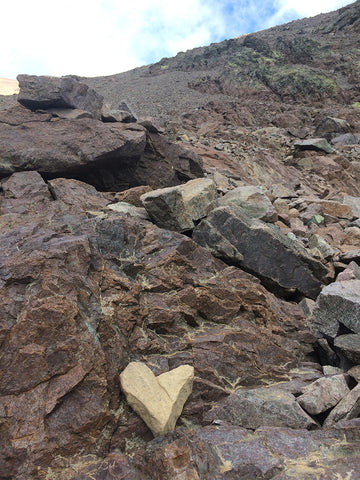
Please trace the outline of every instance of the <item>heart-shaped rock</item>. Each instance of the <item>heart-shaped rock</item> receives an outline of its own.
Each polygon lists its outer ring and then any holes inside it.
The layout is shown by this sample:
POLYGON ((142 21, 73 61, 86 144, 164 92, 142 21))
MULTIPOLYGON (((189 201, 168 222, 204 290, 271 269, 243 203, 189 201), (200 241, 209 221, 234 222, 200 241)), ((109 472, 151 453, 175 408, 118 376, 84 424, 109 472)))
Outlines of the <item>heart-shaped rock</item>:
POLYGON ((182 411, 184 405, 192 390, 194 375, 194 368, 189 365, 184 365, 156 377, 152 372, 144 363, 138 362, 131 362, 123 371, 120 376, 121 386, 126 396, 127 401, 133 409, 145 422, 155 436, 163 435, 173 430, 182 411))

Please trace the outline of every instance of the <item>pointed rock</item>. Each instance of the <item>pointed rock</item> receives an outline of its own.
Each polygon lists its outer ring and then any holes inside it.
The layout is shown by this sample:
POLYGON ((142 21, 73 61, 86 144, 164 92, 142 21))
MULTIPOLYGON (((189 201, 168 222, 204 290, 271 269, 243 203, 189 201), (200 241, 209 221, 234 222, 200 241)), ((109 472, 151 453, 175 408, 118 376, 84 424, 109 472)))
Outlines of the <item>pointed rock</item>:
POLYGON ((171 431, 175 428, 176 422, 182 411, 184 405, 192 390, 194 375, 194 368, 188 365, 184 365, 156 377, 146 365, 140 362, 131 362, 120 375, 121 386, 126 396, 127 401, 133 409, 145 422, 155 436, 163 435, 171 431))

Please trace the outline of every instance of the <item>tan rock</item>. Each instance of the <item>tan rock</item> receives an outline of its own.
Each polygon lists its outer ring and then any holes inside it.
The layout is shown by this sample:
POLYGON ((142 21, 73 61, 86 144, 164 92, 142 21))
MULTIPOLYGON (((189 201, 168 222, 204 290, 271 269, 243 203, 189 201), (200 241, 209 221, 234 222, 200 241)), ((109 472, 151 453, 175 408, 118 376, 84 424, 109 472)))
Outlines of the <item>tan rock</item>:
POLYGON ((127 401, 133 409, 144 421, 155 436, 163 435, 171 431, 175 428, 176 422, 182 411, 184 405, 192 390, 194 375, 194 368, 188 365, 184 365, 156 377, 152 372, 144 363, 138 362, 131 362, 120 375, 121 386, 126 396, 127 401))
POLYGON ((360 385, 358 384, 354 389, 348 392, 348 393, 337 405, 330 413, 326 419, 323 425, 325 427, 331 427, 336 423, 341 420, 350 420, 357 417, 360 413, 360 385))

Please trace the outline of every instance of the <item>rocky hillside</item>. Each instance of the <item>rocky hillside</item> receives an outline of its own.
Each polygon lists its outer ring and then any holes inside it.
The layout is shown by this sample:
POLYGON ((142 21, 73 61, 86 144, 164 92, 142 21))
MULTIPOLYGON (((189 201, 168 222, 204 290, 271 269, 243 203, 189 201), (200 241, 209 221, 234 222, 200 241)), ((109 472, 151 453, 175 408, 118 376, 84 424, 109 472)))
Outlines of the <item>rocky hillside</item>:
POLYGON ((24 480, 236 480, 359 480, 360 464, 360 78, 359 55, 360 1, 340 10, 183 53, 171 59, 114 76, 93 78, 19 76, 20 95, 0 97, 0 222, 0 480, 24 480))

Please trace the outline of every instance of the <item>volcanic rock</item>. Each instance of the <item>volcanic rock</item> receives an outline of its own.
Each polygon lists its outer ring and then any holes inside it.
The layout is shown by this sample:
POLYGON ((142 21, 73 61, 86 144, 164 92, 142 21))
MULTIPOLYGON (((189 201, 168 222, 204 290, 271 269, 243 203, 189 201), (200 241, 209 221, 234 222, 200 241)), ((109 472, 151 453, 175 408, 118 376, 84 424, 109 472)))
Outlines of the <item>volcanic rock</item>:
POLYGON ((103 101, 103 97, 98 94, 84 83, 78 81, 72 77, 55 77, 27 75, 18 75, 17 79, 19 83, 20 91, 18 97, 18 102, 28 108, 34 110, 38 109, 61 108, 73 108, 87 111, 91 113, 95 118, 99 117, 103 101))
POLYGON ((259 187, 251 186, 246 186, 244 187, 238 187, 232 190, 219 199, 219 205, 224 206, 233 204, 242 208, 250 217, 257 218, 266 222, 275 222, 277 219, 277 212, 266 195, 259 187))
POLYGON ((313 329, 334 339, 338 333, 341 324, 356 333, 360 333, 360 280, 349 280, 347 281, 335 282, 323 288, 317 300, 317 304, 313 311, 313 315, 309 320, 313 329))
POLYGON ((214 206, 217 195, 215 183, 210 179, 204 178, 192 180, 183 185, 156 190, 146 193, 141 196, 141 200, 143 204, 150 216, 158 226, 172 230, 179 231, 185 231, 194 229, 195 222, 205 217, 214 206))
POLYGON ((164 138, 157 134, 147 133, 144 127, 134 124, 105 124, 96 120, 85 118, 74 120, 59 119, 52 123, 49 118, 37 113, 28 113, 25 123, 11 122, 11 115, 19 115, 15 112, 9 112, 0 125, 0 145, 1 153, 0 176, 9 175, 15 171, 36 170, 48 177, 55 176, 72 176, 80 180, 86 181, 104 190, 124 189, 145 183, 156 188, 175 184, 203 175, 201 158, 180 146, 171 144, 164 138))
POLYGON ((322 138, 314 138, 310 139, 304 140, 294 143, 294 147, 300 150, 307 150, 322 151, 329 154, 330 153, 334 153, 334 150, 335 151, 327 141, 326 139, 322 138))
POLYGON ((285 392, 281 390, 262 388, 257 389, 243 390, 238 390, 223 401, 217 403, 213 409, 205 415, 204 420, 215 422, 219 420, 223 420, 233 425, 237 425, 249 429, 256 429, 262 426, 279 426, 293 428, 301 428, 312 429, 317 427, 316 422, 300 408, 294 396, 290 393, 285 392))
POLYGON ((337 405, 329 414, 324 423, 324 427, 328 427, 332 426, 341 420, 350 420, 359 416, 360 412, 360 384, 359 384, 349 392, 337 405))
POLYGON ((306 251, 275 228, 256 220, 251 219, 239 208, 227 206, 217 208, 195 228, 193 238, 200 244, 209 248, 216 256, 243 267, 259 276, 264 280, 284 289, 296 289, 312 299, 319 293, 321 284, 319 278, 326 274, 326 268, 318 261, 309 255, 306 251))
POLYGON ((120 375, 121 386, 131 407, 137 412, 149 427, 155 436, 163 435, 173 430, 178 419, 181 414, 184 405, 192 390, 194 375, 194 368, 188 365, 181 366, 171 371, 155 377, 151 370, 145 364, 138 362, 131 362, 120 375))
POLYGON ((319 123, 315 130, 315 134, 325 138, 329 141, 340 134, 346 133, 350 132, 351 129, 349 124, 346 120, 332 117, 326 117, 319 123))
POLYGON ((325 411, 334 406, 350 391, 346 382, 344 375, 335 375, 330 377, 320 378, 305 388, 303 394, 296 399, 299 405, 311 415, 316 415, 325 411))
POLYGON ((334 342, 334 346, 338 348, 352 363, 356 364, 360 364, 360 334, 347 334, 345 335, 341 335, 335 338, 334 342))

